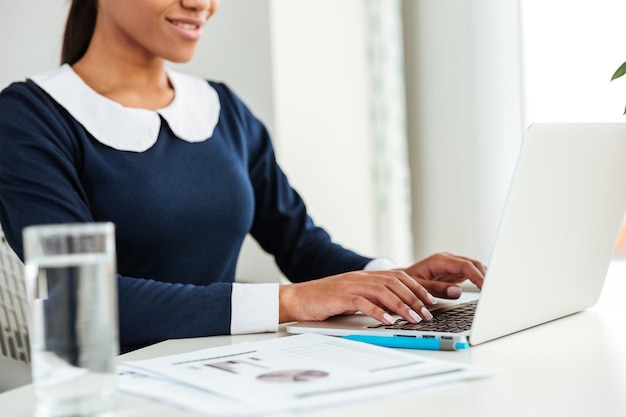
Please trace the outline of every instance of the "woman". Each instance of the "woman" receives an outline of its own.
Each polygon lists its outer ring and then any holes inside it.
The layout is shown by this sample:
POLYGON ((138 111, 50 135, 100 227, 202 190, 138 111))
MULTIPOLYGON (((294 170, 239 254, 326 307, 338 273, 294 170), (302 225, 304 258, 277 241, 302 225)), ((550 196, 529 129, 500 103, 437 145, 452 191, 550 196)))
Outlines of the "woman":
POLYGON ((167 70, 164 62, 185 62, 191 59, 205 23, 219 8, 216 0, 73 0, 68 18, 62 54, 62 66, 6 88, 0 96, 0 222, 13 249, 22 257, 21 229, 32 224, 107 221, 115 222, 119 278, 120 338, 123 352, 165 339, 235 333, 275 331, 279 323, 296 320, 323 320, 334 315, 360 311, 386 323, 396 313, 412 323, 432 318, 426 307, 435 303, 434 296, 453 298, 461 296, 458 283, 468 278, 480 288, 486 268, 478 261, 449 254, 436 254, 405 269, 381 270, 385 262, 362 256, 333 243, 327 233, 312 222, 300 197, 291 187, 276 162, 268 132, 227 86, 167 70), (281 270, 295 284, 233 284, 236 263, 243 239, 248 232, 274 257, 281 270))

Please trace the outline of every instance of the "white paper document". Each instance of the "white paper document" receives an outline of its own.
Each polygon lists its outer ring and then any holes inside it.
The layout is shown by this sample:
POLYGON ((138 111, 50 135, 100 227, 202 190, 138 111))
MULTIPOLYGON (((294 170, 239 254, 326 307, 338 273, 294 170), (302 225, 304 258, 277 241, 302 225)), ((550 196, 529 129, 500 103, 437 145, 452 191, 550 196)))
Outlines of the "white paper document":
POLYGON ((122 391, 159 400, 204 415, 260 415, 283 412, 309 411, 322 407, 378 398, 385 396, 430 388, 444 384, 490 375, 494 371, 458 363, 434 360, 415 354, 313 333, 245 343, 140 361, 125 362, 119 367, 118 380, 122 391))

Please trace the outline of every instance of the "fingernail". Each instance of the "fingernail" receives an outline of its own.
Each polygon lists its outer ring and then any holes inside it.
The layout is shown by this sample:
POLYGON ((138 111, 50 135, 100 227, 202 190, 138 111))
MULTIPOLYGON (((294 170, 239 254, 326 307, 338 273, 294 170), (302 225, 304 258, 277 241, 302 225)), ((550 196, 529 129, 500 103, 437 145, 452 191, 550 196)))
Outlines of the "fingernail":
POLYGON ((422 307, 421 310, 422 316, 427 320, 429 320, 433 318, 433 316, 430 312, 426 307, 422 307))
POLYGON ((415 321, 415 323, 418 323, 422 321, 422 317, 419 316, 414 310, 410 309, 409 310, 409 314, 415 321))
POLYGON ((391 315, 387 313, 385 313, 383 317, 388 323, 389 324, 393 324, 395 321, 391 315))
POLYGON ((437 301, 432 294, 428 293, 426 293, 426 295, 430 303, 433 305, 437 304, 437 301))
POLYGON ((451 286, 447 288, 446 293, 448 297, 453 298, 457 298, 461 296, 462 291, 460 287, 456 286, 451 286))

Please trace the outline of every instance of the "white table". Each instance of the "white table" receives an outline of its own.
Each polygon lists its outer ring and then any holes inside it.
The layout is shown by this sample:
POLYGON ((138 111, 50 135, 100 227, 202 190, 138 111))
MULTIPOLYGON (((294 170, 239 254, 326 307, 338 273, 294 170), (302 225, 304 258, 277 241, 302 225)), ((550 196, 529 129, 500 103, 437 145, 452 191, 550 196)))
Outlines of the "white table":
MULTIPOLYGON (((316 412, 316 416, 338 417, 397 416, 406 415, 503 417, 553 416, 584 417, 594 416, 611 417, 626 417, 626 353, 622 350, 626 343, 626 262, 620 261, 611 265, 599 304, 583 312, 528 330, 458 352, 442 352, 416 351, 416 353, 443 359, 502 369, 496 376, 457 384, 409 396, 383 398, 370 402, 316 412)), ((279 333, 237 336, 226 336, 166 341, 122 356, 126 360, 142 359, 252 340, 285 336, 283 331, 279 333)), ((146 400, 126 395, 120 395, 121 409, 118 417, 146 417, 150 416, 191 417, 189 413, 146 400)), ((0 415, 4 417, 32 417, 32 387, 26 386, 0 395, 0 415)))

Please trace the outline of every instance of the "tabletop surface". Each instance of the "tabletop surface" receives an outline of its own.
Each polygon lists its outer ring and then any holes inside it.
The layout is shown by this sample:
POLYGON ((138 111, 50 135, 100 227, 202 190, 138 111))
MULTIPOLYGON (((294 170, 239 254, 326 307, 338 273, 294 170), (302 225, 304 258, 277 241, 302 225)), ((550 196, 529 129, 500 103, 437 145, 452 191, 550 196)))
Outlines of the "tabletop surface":
MULTIPOLYGON (((615 261, 611 265, 601 297, 597 305, 579 313, 462 351, 450 352, 428 351, 407 351, 435 358, 497 368, 501 371, 494 376, 438 388, 412 395, 394 396, 315 412, 315 416, 396 416, 405 413, 433 416, 446 416, 467 414, 486 417, 493 416, 582 416, 626 416, 626 357, 621 347, 626 345, 626 304, 623 299, 626 288, 626 261, 615 261)), ((278 333, 171 340, 120 356, 120 360, 143 359, 247 341, 286 336, 283 325, 278 333)), ((120 417, 137 417, 163 415, 170 417, 191 417, 190 413, 136 397, 120 394, 120 417)), ((32 417, 32 387, 25 386, 0 395, 0 415, 10 417, 32 417)))

